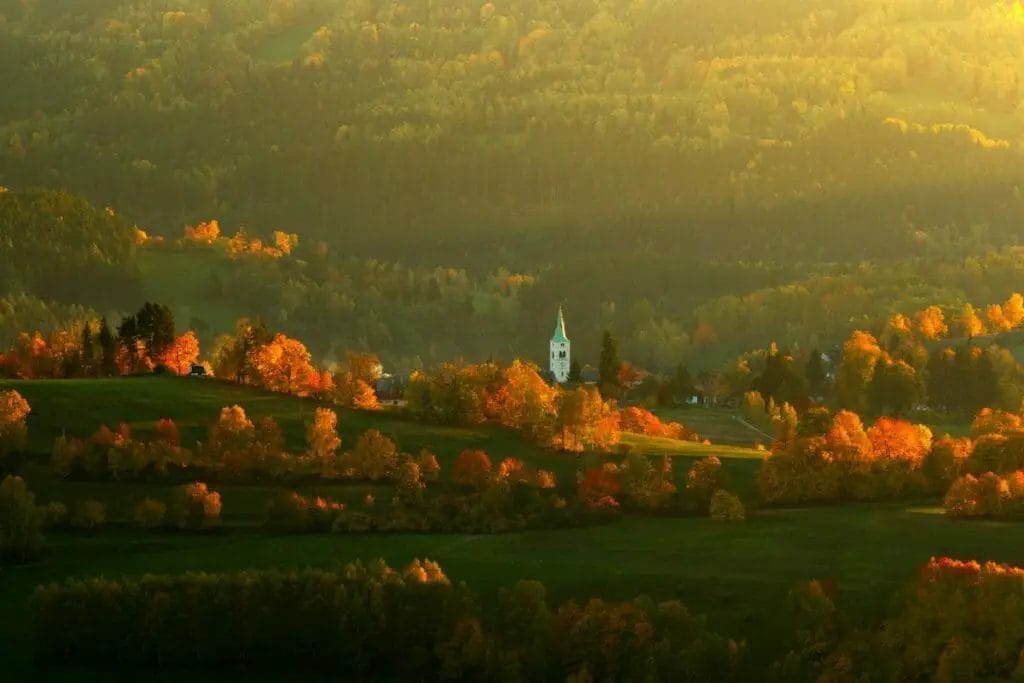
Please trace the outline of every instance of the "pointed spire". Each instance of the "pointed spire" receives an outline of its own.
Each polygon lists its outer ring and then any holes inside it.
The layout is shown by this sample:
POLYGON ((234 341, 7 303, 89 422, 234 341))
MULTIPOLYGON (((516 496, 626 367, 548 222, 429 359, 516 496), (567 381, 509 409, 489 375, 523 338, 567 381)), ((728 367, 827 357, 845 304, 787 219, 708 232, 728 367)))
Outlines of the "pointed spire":
POLYGON ((552 342, 557 343, 564 343, 569 341, 566 335, 565 329, 565 325, 562 307, 560 306, 558 310, 558 315, 555 330, 552 338, 552 342))

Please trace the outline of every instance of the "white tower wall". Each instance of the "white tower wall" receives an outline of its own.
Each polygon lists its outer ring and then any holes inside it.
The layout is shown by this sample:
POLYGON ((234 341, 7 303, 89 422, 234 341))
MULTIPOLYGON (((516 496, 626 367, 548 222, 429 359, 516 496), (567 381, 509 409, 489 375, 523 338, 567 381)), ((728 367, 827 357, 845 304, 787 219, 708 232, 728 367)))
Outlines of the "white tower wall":
POLYGON ((571 343, 565 333, 565 324, 562 309, 559 308, 555 331, 549 343, 549 369, 559 383, 566 383, 569 377, 571 364, 571 343))

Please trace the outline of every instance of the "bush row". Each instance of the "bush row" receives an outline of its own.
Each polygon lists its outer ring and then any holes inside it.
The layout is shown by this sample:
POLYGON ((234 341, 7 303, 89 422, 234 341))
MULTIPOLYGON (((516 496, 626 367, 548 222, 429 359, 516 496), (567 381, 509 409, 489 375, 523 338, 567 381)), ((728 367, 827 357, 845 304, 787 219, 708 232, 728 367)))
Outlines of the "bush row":
POLYGON ((222 575, 188 574, 116 581, 104 579, 73 580, 37 589, 31 601, 38 657, 50 661, 122 667, 129 665, 168 666, 322 667, 361 676, 438 679, 525 681, 606 680, 727 680, 735 674, 742 646, 712 633, 679 602, 656 603, 644 598, 618 604, 596 600, 549 607, 543 585, 525 580, 501 591, 493 625, 486 630, 480 619, 476 598, 465 585, 450 582, 436 563, 417 560, 399 572, 379 562, 349 564, 337 570, 253 571, 222 575))

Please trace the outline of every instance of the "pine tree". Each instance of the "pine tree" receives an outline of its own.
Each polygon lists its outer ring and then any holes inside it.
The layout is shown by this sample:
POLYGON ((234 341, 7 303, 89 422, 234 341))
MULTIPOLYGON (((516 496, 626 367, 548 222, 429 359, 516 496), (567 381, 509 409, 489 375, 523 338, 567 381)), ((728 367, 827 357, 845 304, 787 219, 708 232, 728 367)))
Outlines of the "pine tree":
POLYGON ((619 354, 617 342, 609 331, 605 331, 603 335, 599 366, 599 370, 601 393, 605 398, 617 397, 621 389, 621 384, 619 376, 622 364, 619 354))
POLYGON ((100 374, 104 376, 111 376, 116 374, 116 364, 117 342, 109 327, 106 317, 101 318, 100 328, 98 334, 98 339, 101 355, 100 374))
POLYGON ((81 350, 80 354, 82 374, 88 376, 94 374, 95 370, 94 365, 94 353, 92 331, 90 322, 86 321, 83 325, 81 343, 81 350))
POLYGON ((571 361, 568 379, 569 382, 575 384, 580 384, 582 381, 582 371, 579 363, 575 358, 571 361))

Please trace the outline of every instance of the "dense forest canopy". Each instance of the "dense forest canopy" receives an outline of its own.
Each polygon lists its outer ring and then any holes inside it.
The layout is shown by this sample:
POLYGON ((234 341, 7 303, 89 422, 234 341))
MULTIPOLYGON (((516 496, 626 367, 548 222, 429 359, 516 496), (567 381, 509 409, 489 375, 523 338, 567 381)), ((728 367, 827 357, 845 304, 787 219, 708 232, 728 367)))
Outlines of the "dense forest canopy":
MULTIPOLYGON (((1024 72, 1024 4, 1010 0, 767 0, 754 4, 737 0, 537 0, 416 2, 297 0, 82 0, 59 2, 0 0, 0 78, 8 87, 0 103, 0 185, 63 187, 144 227, 150 234, 178 238, 184 225, 211 219, 264 236, 277 229, 299 234, 299 249, 285 259, 200 259, 192 285, 222 313, 258 314, 306 339, 323 355, 333 346, 373 348, 390 362, 425 363, 448 357, 541 356, 556 305, 564 301, 582 359, 595 362, 601 329, 614 327, 628 356, 649 367, 713 363, 773 339, 787 345, 834 345, 866 318, 936 303, 950 307, 1001 300, 1017 286, 1022 259, 1016 250, 1024 209, 1019 170, 1024 143, 1020 73, 1024 72)), ((137 307, 90 294, 74 300, 4 271, 10 291, 102 309, 137 307)), ((109 263, 129 262, 121 228, 112 228, 109 263)), ((152 252, 143 258, 143 278, 171 267, 152 252)), ((218 328, 217 311, 191 310, 185 319, 218 328)))

